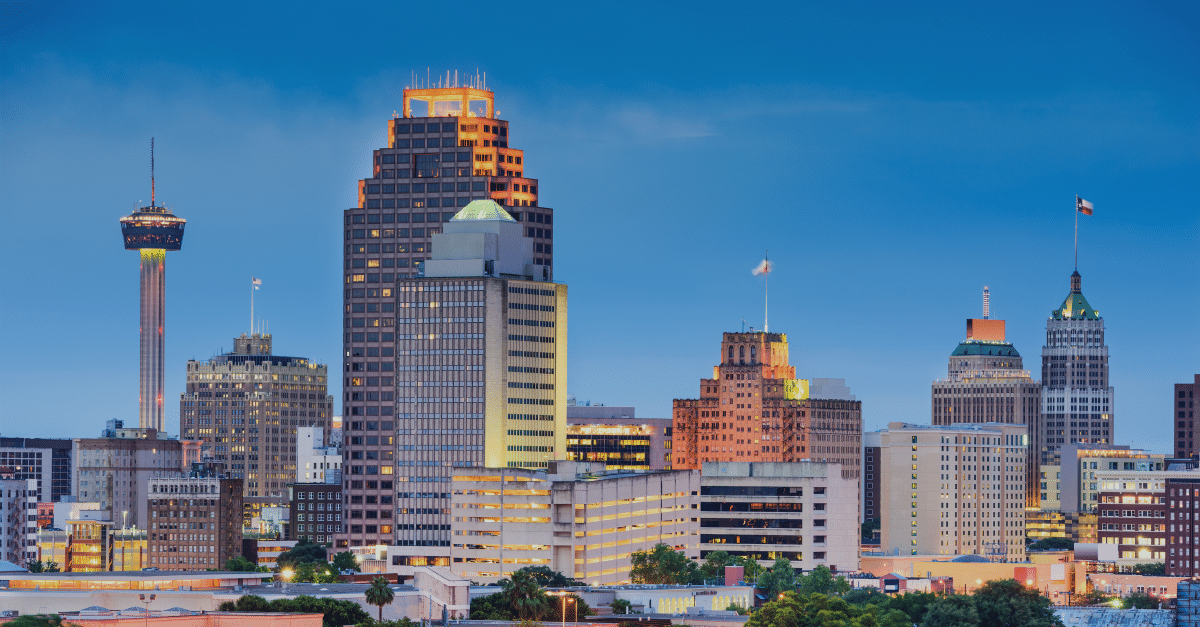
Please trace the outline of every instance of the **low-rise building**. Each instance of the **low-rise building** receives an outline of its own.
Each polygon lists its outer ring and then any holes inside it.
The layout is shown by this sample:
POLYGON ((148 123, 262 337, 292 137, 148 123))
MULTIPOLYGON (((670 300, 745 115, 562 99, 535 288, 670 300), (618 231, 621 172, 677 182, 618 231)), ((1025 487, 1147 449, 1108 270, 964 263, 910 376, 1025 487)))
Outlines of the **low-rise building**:
POLYGON ((195 571, 221 568, 229 558, 242 553, 242 480, 229 478, 218 474, 213 467, 196 464, 188 477, 150 480, 148 504, 149 516, 149 562, 151 567, 175 571, 195 571))
POLYGON ((636 418, 634 407, 593 405, 567 406, 567 456, 569 460, 585 462, 603 462, 609 470, 659 470, 671 468, 671 458, 672 418, 636 418))
POLYGON ((755 560, 768 569, 778 557, 788 559, 794 568, 808 571, 822 564, 832 570, 854 571, 858 569, 859 535, 856 478, 843 478, 840 465, 820 462, 706 462, 703 466, 700 491, 700 560, 716 550, 755 560))
POLYGON ((543 565, 595 585, 629 583, 632 552, 652 550, 657 543, 668 544, 693 559, 699 558, 697 512, 692 508, 701 486, 699 471, 664 471, 640 473, 606 471, 600 463, 550 462, 548 470, 508 468, 458 468, 452 481, 451 569, 455 574, 480 582, 494 582, 523 567, 543 565))
POLYGON ((290 519, 289 523, 291 540, 306 540, 320 544, 333 544, 333 534, 342 531, 342 483, 297 483, 289 486, 291 493, 290 519))

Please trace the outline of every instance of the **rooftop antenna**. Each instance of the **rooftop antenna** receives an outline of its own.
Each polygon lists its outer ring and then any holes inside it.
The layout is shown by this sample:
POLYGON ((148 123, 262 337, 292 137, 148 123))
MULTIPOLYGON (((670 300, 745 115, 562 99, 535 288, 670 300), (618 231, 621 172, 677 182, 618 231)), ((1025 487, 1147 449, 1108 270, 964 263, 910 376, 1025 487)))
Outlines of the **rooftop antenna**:
POLYGON ((983 289, 983 319, 989 319, 990 311, 990 298, 989 287, 985 285, 983 289))
POLYGON ((151 195, 152 199, 151 206, 153 208, 155 205, 155 186, 154 163, 154 139, 152 136, 151 143, 151 149, 150 153, 151 159, 151 171, 152 193, 151 195))
POLYGON ((765 275, 764 300, 764 322, 763 333, 769 332, 768 312, 769 312, 768 302, 769 290, 769 275, 773 267, 769 261, 768 250, 764 254, 764 260, 751 271, 756 276, 765 275))

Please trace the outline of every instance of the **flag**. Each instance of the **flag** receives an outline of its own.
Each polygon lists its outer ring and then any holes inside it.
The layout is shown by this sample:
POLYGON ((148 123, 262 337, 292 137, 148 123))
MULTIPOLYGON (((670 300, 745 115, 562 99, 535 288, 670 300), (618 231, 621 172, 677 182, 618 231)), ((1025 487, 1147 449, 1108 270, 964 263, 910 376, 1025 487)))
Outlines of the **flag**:
POLYGON ((752 269, 752 274, 756 276, 768 274, 773 270, 773 264, 766 259, 765 258, 762 262, 752 269))
POLYGON ((1093 215, 1093 205, 1092 203, 1081 198, 1077 196, 1077 210, 1081 213, 1088 215, 1093 215))
POLYGON ((261 280, 254 277, 252 277, 252 281, 253 289, 258 290, 262 283, 262 281, 261 280))

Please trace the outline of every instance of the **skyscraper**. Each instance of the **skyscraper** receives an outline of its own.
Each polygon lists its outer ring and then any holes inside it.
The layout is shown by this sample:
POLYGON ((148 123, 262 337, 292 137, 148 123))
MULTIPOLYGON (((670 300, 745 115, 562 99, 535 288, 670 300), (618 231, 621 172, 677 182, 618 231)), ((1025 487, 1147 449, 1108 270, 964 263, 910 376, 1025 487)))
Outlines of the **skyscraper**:
POLYGON ((153 170, 153 139, 151 153, 152 192, 150 206, 140 208, 132 214, 119 219, 126 250, 138 250, 140 254, 141 299, 140 314, 140 373, 139 396, 139 428, 154 428, 159 432, 165 432, 163 399, 164 379, 165 275, 165 252, 180 250, 186 220, 176 216, 166 207, 155 205, 153 170))
POLYGON ((787 336, 778 332, 723 333, 720 364, 714 367, 714 378, 700 380, 700 399, 675 399, 673 403, 673 469, 700 469, 703 463, 712 461, 787 462, 806 460, 841 464, 842 478, 860 479, 862 423, 861 401, 842 398, 810 399, 808 380, 795 379, 795 368, 789 364, 787 336))
POLYGON ((1103 319, 1082 294, 1080 274, 1076 270, 1071 276, 1070 291, 1063 303, 1051 312, 1046 328, 1046 343, 1042 351, 1041 445, 1043 450, 1043 463, 1049 463, 1062 445, 1076 442, 1106 444, 1113 442, 1114 391, 1109 378, 1109 356, 1103 319))
POLYGON ((1194 396, 1196 391, 1200 389, 1200 374, 1195 374, 1192 383, 1175 383, 1171 401, 1176 434, 1175 457, 1180 458, 1193 456, 1197 453, 1194 422, 1194 396))
POLYGON ((549 266, 535 262, 535 241, 505 209, 491 200, 475 200, 456 214, 433 239, 432 258, 424 263, 422 277, 400 279, 376 290, 389 301, 362 308, 348 306, 343 468, 345 533, 335 538, 338 546, 396 545, 415 548, 403 557, 419 564, 444 564, 449 556, 451 511, 450 490, 452 468, 474 467, 539 469, 566 455, 566 396, 567 286, 549 282, 549 266))
POLYGON ((272 355, 272 335, 256 333, 234 338, 232 351, 204 361, 188 360, 186 390, 180 398, 180 427, 184 438, 201 441, 206 450, 231 479, 242 480, 247 519, 257 516, 263 506, 287 505, 288 501, 287 485, 295 481, 297 457, 297 429, 304 427, 314 427, 327 437, 335 400, 327 394, 327 366, 302 357, 272 355))
POLYGON ((1023 367, 1023 361, 1018 351, 1005 338, 1005 320, 990 319, 990 294, 985 286, 983 318, 966 320, 966 339, 959 344, 949 357, 947 378, 932 382, 932 424, 941 426, 965 423, 1002 423, 1027 425, 1030 441, 1027 450, 1030 457, 1026 462, 1028 507, 1037 507, 1040 451, 1039 431, 1040 407, 1039 402, 1040 386, 1023 367))

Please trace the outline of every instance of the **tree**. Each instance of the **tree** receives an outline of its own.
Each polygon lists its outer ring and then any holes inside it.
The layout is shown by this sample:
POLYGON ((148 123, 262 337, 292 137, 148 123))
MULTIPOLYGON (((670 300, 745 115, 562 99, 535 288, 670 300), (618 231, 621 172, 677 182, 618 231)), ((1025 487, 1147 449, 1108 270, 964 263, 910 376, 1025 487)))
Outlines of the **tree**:
POLYGON ((335 570, 340 573, 347 570, 360 571, 359 565, 357 559, 354 554, 348 551, 343 551, 336 554, 331 562, 335 570))
POLYGON ((834 577, 831 570, 823 565, 818 565, 815 569, 806 575, 801 575, 795 579, 800 592, 805 594, 818 593, 829 595, 843 596, 850 591, 850 583, 842 576, 834 577))
POLYGON ((78 627, 71 623, 64 623, 59 615, 55 614, 49 615, 25 615, 19 616, 12 620, 4 623, 5 627, 13 626, 14 627, 78 627))
POLYGON ((582 598, 575 594, 565 595, 566 600, 564 609, 563 598, 547 597, 547 610, 537 619, 552 622, 562 622, 564 618, 563 613, 565 609, 565 616, 570 620, 597 614, 582 598))
POLYGON ((920 624, 924 627, 978 627, 981 623, 972 597, 961 595, 952 595, 940 599, 935 603, 931 605, 920 624))
POLYGON ((225 602, 220 605, 219 611, 239 612, 272 612, 319 613, 323 615, 323 627, 343 627, 347 625, 356 625, 371 619, 358 603, 351 601, 315 597, 304 595, 289 599, 276 599, 268 603, 264 598, 253 595, 244 595, 235 602, 225 602))
POLYGON ((887 606, 890 601, 890 597, 874 587, 854 588, 842 596, 849 604, 861 606, 870 605, 887 606))
POLYGON ((374 578, 365 592, 365 599, 368 604, 375 605, 379 608, 379 620, 382 621, 382 607, 393 602, 394 598, 394 592, 389 586, 387 579, 383 577, 374 578))
POLYGON ((335 583, 338 579, 337 574, 329 563, 305 562, 295 566, 294 572, 289 581, 297 583, 335 583))
POLYGON ((779 556, 770 569, 760 576, 757 587, 766 591, 768 599, 785 592, 794 592, 797 586, 796 573, 788 559, 779 556))
POLYGON ((1053 537, 1039 540, 1028 546, 1027 550, 1033 551, 1052 550, 1070 550, 1074 549, 1074 541, 1069 538, 1061 538, 1053 537))
POLYGON ((897 610, 906 614, 913 623, 921 623, 925 618, 930 607, 937 602, 938 598, 936 594, 926 592, 915 591, 895 595, 890 598, 885 606, 889 609, 897 610))
POLYGON ((699 580, 692 583, 704 583, 709 580, 717 579, 723 583, 724 573, 724 569, 728 566, 732 566, 739 565, 737 558, 724 551, 717 550, 709 553, 705 562, 699 566, 697 573, 699 580))
POLYGON ((769 601, 752 614, 744 627, 823 627, 827 626, 848 627, 911 627, 912 623, 903 612, 884 609, 873 605, 862 607, 852 605, 840 598, 832 598, 821 594, 801 595, 793 592, 783 594, 769 601))
POLYGON ((516 618, 502 591, 491 595, 475 598, 470 601, 469 615, 471 620, 483 620, 510 621, 516 618))
POLYGON ((698 567, 695 561, 688 558, 682 553, 665 544, 659 543, 650 551, 637 551, 633 553, 631 559, 632 564, 631 578, 634 583, 651 584, 683 584, 691 582, 698 567))
POLYGON ((1049 600, 1034 589, 1027 587, 1013 579, 987 581, 971 595, 981 625, 1000 627, 1062 627, 1062 623, 1055 617, 1049 600))
POLYGON ((279 554, 277 561, 280 568, 289 567, 295 567, 299 564, 316 562, 325 563, 327 558, 325 548, 321 545, 310 542, 306 539, 302 539, 292 548, 279 554))
POLYGON ((1094 588, 1081 595, 1078 595, 1075 599, 1076 604, 1083 605, 1096 605, 1107 604, 1114 598, 1094 588))
POLYGON ((881 519, 877 517, 868 521, 861 523, 860 528, 861 540, 865 543, 873 543, 875 538, 874 536, 874 532, 879 530, 881 525, 881 519))
POLYGON ((633 603, 626 599, 615 599, 611 605, 613 614, 629 614, 633 603))
POLYGON ((1134 573, 1139 575, 1166 576, 1165 562, 1159 562, 1157 563, 1144 563, 1136 564, 1133 568, 1134 573))
POLYGON ((225 571, 238 572, 253 572, 258 570, 258 565, 252 562, 239 554, 228 559, 224 566, 225 571))
POLYGON ((1122 609, 1158 609, 1160 606, 1160 600, 1144 592, 1134 592, 1121 599, 1121 605, 1122 609))
POLYGON ((747 615, 751 612, 747 608, 737 603, 731 603, 724 609, 727 611, 733 611, 740 615, 747 615))
POLYGON ((60 567, 58 563, 52 560, 50 560, 45 562, 44 571, 48 573, 56 572, 60 572, 60 567))
POLYGON ((525 567, 519 570, 529 573, 532 576, 539 586, 556 588, 561 587, 580 587, 586 584, 566 576, 543 565, 525 567))
POLYGON ((519 619, 524 620, 533 620, 539 618, 548 608, 548 598, 538 585, 534 576, 523 569, 513 572, 509 579, 501 580, 502 592, 505 600, 519 619))

